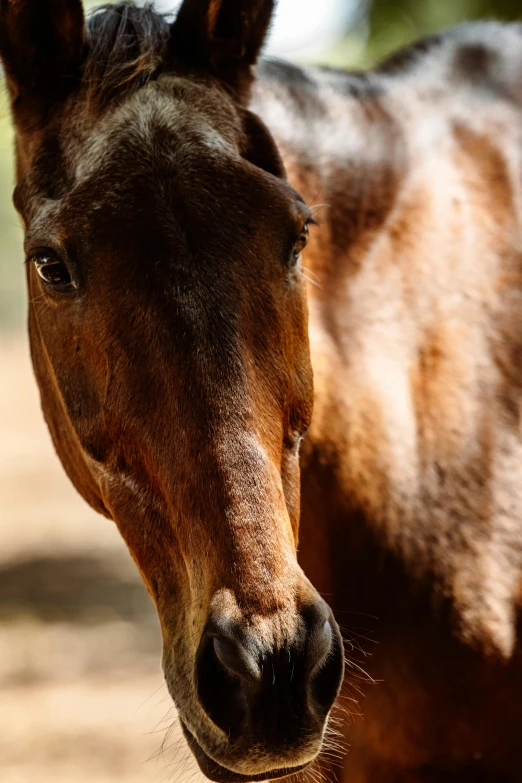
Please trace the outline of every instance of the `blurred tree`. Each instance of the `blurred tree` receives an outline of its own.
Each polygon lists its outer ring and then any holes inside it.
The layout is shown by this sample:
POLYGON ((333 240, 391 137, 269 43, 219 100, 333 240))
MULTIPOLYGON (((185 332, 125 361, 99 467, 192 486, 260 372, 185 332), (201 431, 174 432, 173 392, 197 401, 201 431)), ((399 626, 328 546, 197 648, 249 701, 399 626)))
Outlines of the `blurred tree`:
POLYGON ((518 0, 373 0, 369 15, 369 37, 365 60, 374 61, 419 37, 467 20, 490 18, 509 20, 522 20, 522 3, 518 0))

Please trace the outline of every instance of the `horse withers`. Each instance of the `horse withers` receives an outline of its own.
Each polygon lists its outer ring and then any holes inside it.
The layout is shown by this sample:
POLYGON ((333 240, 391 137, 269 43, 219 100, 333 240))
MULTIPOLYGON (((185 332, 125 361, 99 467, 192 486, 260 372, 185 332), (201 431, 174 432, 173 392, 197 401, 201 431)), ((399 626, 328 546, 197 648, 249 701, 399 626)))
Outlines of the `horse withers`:
POLYGON ((102 8, 85 23, 80 0, 0 0, 0 44, 16 131, 17 182, 14 199, 25 225, 31 351, 46 419, 65 470, 86 501, 117 523, 157 608, 163 634, 165 676, 190 747, 208 778, 226 783, 274 778, 302 771, 319 756, 343 675, 343 645, 350 673, 337 703, 349 714, 355 677, 364 677, 355 648, 366 653, 364 714, 340 729, 351 746, 338 768, 327 751, 314 774, 360 783, 518 783, 522 710, 522 659, 518 633, 522 584, 522 447, 520 431, 522 320, 522 31, 518 26, 470 25, 421 42, 366 75, 256 62, 273 12, 273 0, 184 0, 175 22, 128 2, 102 8), (334 616, 317 591, 328 596, 347 633, 344 646, 334 616))

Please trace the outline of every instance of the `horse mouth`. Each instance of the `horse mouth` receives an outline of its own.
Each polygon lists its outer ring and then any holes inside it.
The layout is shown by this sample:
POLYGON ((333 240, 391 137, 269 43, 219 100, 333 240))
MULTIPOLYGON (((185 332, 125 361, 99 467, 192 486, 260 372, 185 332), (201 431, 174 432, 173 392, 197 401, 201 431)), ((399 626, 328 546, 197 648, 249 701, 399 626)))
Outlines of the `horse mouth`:
POLYGON ((191 732, 186 726, 182 719, 180 719, 181 726, 189 747, 196 759, 201 770, 206 777, 216 783, 250 783, 256 781, 264 781, 282 778, 302 771, 312 762, 307 762, 295 767, 277 769, 264 773, 256 775, 245 775, 234 772, 224 767, 207 755, 191 732))

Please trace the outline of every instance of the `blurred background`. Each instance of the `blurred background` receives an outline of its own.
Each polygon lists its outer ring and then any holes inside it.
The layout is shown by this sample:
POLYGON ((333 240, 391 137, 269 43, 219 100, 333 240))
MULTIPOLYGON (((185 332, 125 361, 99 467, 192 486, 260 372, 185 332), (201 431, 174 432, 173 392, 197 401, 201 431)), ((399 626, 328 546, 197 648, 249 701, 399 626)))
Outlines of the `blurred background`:
MULTIPOLYGON (((4 783, 141 783, 170 780, 180 783, 193 777, 195 768, 179 735, 159 669, 160 641, 155 612, 113 525, 94 514, 69 486, 52 448, 42 420, 25 337, 26 310, 21 230, 10 200, 13 181, 12 136, 5 97, 0 100, 0 780, 4 783)), ((365 67, 417 37, 466 20, 490 17, 508 19, 522 18, 520 0, 281 0, 267 52, 306 63, 315 62, 342 67, 365 67)), ((178 4, 173 0, 157 0, 162 11, 174 10, 178 4)))

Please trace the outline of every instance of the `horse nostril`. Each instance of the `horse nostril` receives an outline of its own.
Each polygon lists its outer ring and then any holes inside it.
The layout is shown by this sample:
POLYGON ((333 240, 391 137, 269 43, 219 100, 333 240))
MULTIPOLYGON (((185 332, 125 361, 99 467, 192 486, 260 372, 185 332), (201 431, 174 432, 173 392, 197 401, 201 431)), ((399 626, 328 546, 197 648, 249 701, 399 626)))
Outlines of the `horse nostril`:
POLYGON ((261 743, 267 741, 297 746, 308 731, 318 732, 339 691, 343 672, 343 650, 341 637, 331 611, 324 601, 319 600, 302 608, 296 623, 296 632, 281 644, 269 646, 262 639, 224 617, 215 615, 208 622, 199 645, 195 669, 197 693, 201 706, 213 723, 225 733, 231 742, 239 741, 261 743))
POLYGON ((203 708, 211 720, 233 740, 240 733, 248 717, 248 706, 245 688, 245 678, 251 676, 249 667, 235 647, 234 642, 225 638, 208 635, 202 640, 196 663, 196 677, 198 697, 203 708))
POLYGON ((310 650, 311 657, 310 694, 312 698, 312 706, 315 712, 325 716, 332 706, 338 694, 342 682, 344 671, 344 654, 342 638, 335 622, 326 621, 321 628, 319 640, 313 640, 310 650))
POLYGON ((332 638, 333 634, 331 624, 329 620, 325 620, 317 632, 313 634, 310 643, 310 658, 311 676, 322 665, 329 654, 332 646, 332 638))
POLYGON ((260 681, 261 673, 258 664, 243 646, 237 642, 224 636, 214 636, 213 641, 215 654, 224 668, 241 679, 260 681))

